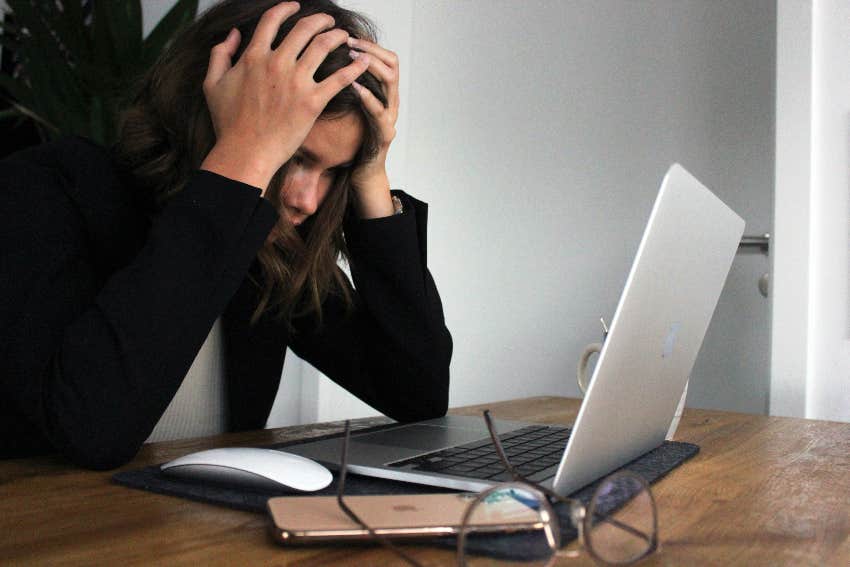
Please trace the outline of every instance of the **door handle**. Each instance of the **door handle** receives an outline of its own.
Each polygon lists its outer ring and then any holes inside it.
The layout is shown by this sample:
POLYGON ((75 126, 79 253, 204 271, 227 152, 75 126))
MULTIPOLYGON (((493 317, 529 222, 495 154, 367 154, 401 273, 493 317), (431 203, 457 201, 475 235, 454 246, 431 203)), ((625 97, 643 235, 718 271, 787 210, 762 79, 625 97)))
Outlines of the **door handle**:
POLYGON ((769 249, 771 234, 766 233, 760 236, 754 235, 744 235, 741 239, 739 246, 739 250, 743 248, 759 248, 762 253, 769 254, 769 249))
MULTIPOLYGON (((739 246, 739 250, 750 248, 757 248, 766 255, 768 255, 771 235, 768 232, 761 236, 753 235, 744 235, 741 240, 739 246)), ((769 283, 770 277, 769 273, 764 273, 759 279, 758 284, 758 288, 760 292, 764 297, 768 297, 769 291, 769 283)))

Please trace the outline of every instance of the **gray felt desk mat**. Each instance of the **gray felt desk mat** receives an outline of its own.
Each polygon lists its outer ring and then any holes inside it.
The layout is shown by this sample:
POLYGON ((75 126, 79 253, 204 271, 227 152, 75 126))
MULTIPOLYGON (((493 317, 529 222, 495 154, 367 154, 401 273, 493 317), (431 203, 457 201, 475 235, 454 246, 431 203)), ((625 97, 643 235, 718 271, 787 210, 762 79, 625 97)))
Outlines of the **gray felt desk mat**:
MULTIPOLYGON (((138 469, 116 473, 112 478, 114 482, 129 487, 252 512, 266 513, 266 501, 272 497, 305 494, 287 490, 264 491, 195 482, 170 477, 162 474, 158 464, 138 469)), ((648 483, 654 483, 675 468, 698 453, 699 447, 691 443, 666 441, 660 446, 620 468, 640 474, 648 483)), ((348 474, 345 491, 347 495, 422 494, 448 492, 448 489, 348 474)), ((489 543, 481 541, 481 552, 503 556, 522 556, 528 552, 521 541, 508 541, 505 537, 489 543)), ((577 537, 566 510, 561 505, 557 509, 561 521, 562 543, 567 543, 577 537)), ((595 482, 570 495, 587 504, 596 486, 595 482)), ((327 487, 310 495, 319 496, 336 495, 337 477, 335 473, 333 482, 327 487)), ((433 541, 438 545, 454 546, 454 538, 443 537, 433 541)), ((301 441, 294 441, 267 446, 271 448, 281 449, 301 441)), ((388 427, 384 425, 369 429, 358 430, 358 433, 388 427)), ((332 434, 312 440, 336 437, 342 434, 332 434)))

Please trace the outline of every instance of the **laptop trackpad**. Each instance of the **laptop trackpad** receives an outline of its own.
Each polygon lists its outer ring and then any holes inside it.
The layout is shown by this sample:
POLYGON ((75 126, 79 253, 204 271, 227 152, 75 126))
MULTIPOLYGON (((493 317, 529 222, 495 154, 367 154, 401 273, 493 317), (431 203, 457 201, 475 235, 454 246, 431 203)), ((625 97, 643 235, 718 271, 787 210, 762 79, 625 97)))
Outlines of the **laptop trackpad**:
POLYGON ((486 437, 486 432, 458 428, 417 424, 413 424, 389 430, 362 435, 353 436, 352 440, 358 443, 372 444, 413 449, 426 451, 435 450, 450 446, 472 442, 486 437))

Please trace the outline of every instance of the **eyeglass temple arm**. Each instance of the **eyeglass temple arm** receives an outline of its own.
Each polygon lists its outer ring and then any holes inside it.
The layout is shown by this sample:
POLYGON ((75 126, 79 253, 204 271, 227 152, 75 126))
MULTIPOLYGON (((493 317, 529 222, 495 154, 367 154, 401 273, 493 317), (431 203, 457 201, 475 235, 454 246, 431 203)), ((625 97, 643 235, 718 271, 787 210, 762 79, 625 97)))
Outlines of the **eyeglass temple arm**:
POLYGON ((483 413, 485 421, 487 427, 492 441, 503 465, 516 481, 520 481, 532 484, 520 474, 509 460, 501 444, 490 414, 489 409, 485 409, 483 413))
POLYGON ((423 567, 423 565, 403 551, 382 535, 376 532, 348 507, 343 498, 345 481, 347 474, 347 463, 348 449, 350 434, 350 421, 346 420, 345 425, 342 452, 340 463, 340 471, 337 492, 337 502, 340 508, 353 520, 369 533, 372 537, 403 559, 415 567, 423 567))

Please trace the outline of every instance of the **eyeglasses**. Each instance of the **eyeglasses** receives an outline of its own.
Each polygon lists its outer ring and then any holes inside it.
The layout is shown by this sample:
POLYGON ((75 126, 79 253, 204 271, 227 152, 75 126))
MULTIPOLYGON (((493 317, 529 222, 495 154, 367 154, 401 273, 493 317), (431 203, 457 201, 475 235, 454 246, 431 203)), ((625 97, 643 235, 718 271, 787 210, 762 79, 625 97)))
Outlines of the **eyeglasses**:
MULTIPOLYGON (((551 565, 560 557, 575 557, 579 552, 561 550, 561 526, 574 529, 580 544, 595 561, 609 565, 631 565, 654 552, 658 547, 657 508, 649 486, 643 478, 633 472, 619 471, 599 482, 586 505, 580 500, 561 496, 549 489, 525 478, 509 460, 492 422, 489 411, 483 413, 493 444, 504 467, 513 478, 513 482, 499 483, 479 493, 471 499, 458 523, 457 538, 457 564, 462 567, 473 567, 477 565, 551 565)), ((412 565, 422 565, 415 558, 367 525, 345 502, 344 495, 350 427, 346 421, 337 494, 338 504, 345 514, 369 533, 372 538, 412 565)))

